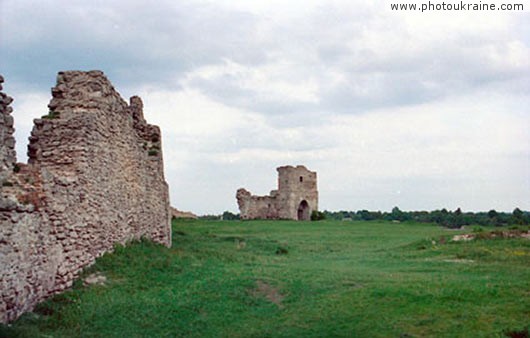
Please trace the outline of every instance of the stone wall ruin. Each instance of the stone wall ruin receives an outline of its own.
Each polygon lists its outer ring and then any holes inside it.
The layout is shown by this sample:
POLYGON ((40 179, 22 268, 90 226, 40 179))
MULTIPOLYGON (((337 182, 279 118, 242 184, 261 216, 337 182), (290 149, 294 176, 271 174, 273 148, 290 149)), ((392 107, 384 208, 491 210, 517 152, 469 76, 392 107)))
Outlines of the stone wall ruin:
POLYGON ((170 207, 170 212, 172 220, 173 219, 198 219, 198 216, 193 213, 189 211, 182 211, 175 208, 174 207, 170 207))
POLYGON ((277 168, 278 174, 278 190, 272 190, 268 196, 255 196, 245 189, 241 188, 236 193, 237 202, 240 210, 240 215, 241 219, 277 219, 310 220, 311 212, 318 210, 317 173, 310 171, 305 167, 300 165, 295 167, 291 166, 283 166, 277 168))
POLYGON ((14 130, 13 126, 14 122, 11 114, 13 110, 10 104, 13 100, 13 99, 2 92, 2 83, 4 82, 4 78, 0 74, 0 149, 0 180, 3 180, 5 175, 4 173, 9 171, 8 169, 13 167, 16 161, 16 156, 14 147, 15 145, 15 140, 13 136, 14 130))
POLYGON ((113 249, 114 245, 145 237, 169 247, 171 243, 171 232, 168 187, 164 178, 160 131, 158 127, 148 124, 143 117, 142 102, 139 97, 133 97, 126 103, 101 71, 69 71, 59 72, 47 115, 35 120, 28 148, 28 164, 15 164, 12 110, 9 106, 12 99, 0 92, 0 181, 2 190, 0 196, 0 322, 7 322, 15 319, 24 312, 29 311, 40 301, 71 286, 83 268, 94 263, 96 258, 113 249))

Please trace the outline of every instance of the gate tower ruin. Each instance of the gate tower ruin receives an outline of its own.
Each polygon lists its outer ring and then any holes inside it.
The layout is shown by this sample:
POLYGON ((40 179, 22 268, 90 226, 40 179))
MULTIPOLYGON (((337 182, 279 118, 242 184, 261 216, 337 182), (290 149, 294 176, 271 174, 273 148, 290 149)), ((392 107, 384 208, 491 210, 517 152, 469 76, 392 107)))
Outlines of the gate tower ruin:
POLYGON ((269 195, 265 196, 253 196, 250 192, 243 188, 238 190, 236 196, 240 212, 241 219, 277 219, 310 220, 312 212, 318 210, 317 173, 309 170, 304 166, 299 165, 295 167, 291 166, 283 166, 277 168, 278 174, 278 189, 271 191, 269 195))

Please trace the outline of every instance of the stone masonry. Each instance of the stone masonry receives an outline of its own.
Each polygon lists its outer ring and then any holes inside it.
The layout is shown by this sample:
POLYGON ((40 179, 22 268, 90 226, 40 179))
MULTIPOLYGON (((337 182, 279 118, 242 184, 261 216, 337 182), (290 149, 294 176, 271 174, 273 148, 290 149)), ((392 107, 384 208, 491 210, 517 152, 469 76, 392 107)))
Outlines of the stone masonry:
POLYGON ((0 176, 2 189, 0 201, 0 322, 7 322, 15 319, 24 312, 32 310, 37 303, 52 295, 70 287, 83 268, 92 264, 97 257, 113 250, 114 245, 145 237, 169 247, 171 243, 170 212, 168 186, 164 179, 160 129, 145 122, 141 98, 133 96, 128 103, 123 100, 101 71, 69 71, 59 72, 47 115, 35 120, 28 147, 28 164, 15 164, 12 110, 8 104, 13 100, 0 92, 0 176))
POLYGON ((4 78, 0 74, 0 145, 0 180, 3 180, 6 172, 13 168, 16 161, 16 156, 14 148, 15 144, 15 140, 13 136, 14 131, 13 124, 13 118, 11 115, 13 108, 9 106, 13 99, 2 92, 2 83, 4 82, 4 78))
POLYGON ((278 219, 309 220, 312 212, 318 210, 317 173, 310 171, 305 167, 300 165, 295 167, 291 166, 283 166, 277 168, 278 174, 278 190, 272 190, 268 196, 255 196, 245 189, 242 188, 238 190, 236 196, 240 212, 241 219, 278 219))

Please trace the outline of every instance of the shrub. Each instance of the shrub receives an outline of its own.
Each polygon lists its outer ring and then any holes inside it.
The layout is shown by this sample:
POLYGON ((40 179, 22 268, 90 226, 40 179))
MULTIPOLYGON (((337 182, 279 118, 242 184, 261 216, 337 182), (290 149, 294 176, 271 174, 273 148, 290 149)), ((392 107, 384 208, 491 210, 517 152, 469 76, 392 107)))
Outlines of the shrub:
POLYGON ((50 112, 46 115, 42 116, 43 119, 56 119, 60 118, 60 113, 58 112, 52 111, 48 111, 50 112))
POLYGON ((279 246, 276 251, 276 254, 279 255, 283 255, 288 254, 288 249, 286 247, 280 246, 279 246))
POLYGON ((311 212, 311 221, 317 221, 326 219, 325 213, 315 210, 311 212))

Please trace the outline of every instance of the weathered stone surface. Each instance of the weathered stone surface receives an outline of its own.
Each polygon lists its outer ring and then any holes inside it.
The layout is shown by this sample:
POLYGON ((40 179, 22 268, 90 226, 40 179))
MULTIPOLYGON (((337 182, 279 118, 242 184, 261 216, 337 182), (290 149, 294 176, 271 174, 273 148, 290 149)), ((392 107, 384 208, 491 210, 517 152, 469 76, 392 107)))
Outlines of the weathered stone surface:
POLYGON ((278 190, 274 190, 267 196, 255 196, 246 190, 242 188, 237 191, 236 197, 240 211, 240 215, 241 219, 280 219, 309 220, 312 211, 318 210, 318 202, 317 177, 316 172, 309 171, 303 166, 283 166, 277 168, 278 174, 278 190))
MULTIPOLYGON (((12 103, 13 99, 2 92, 0 92, 0 186, 2 186, 6 178, 13 169, 16 161, 15 144, 13 122, 13 118, 11 115, 12 109, 9 105, 12 103)), ((0 74, 0 84, 4 82, 3 78, 0 74)))
POLYGON ((12 138, 11 120, 6 118, 6 102, 11 102, 4 93, 0 93, 0 136, 2 140, 0 151, 0 164, 2 183, 0 198, 0 268, 2 275, 0 282, 0 322, 12 321, 47 297, 70 287, 82 269, 106 252, 112 251, 115 244, 145 237, 167 246, 171 246, 171 232, 168 188, 164 178, 160 129, 147 123, 143 117, 141 98, 133 96, 129 105, 123 100, 101 71, 84 71, 59 72, 56 85, 52 90, 49 116, 35 120, 28 147, 28 164, 15 165, 14 142, 5 140, 12 138))

